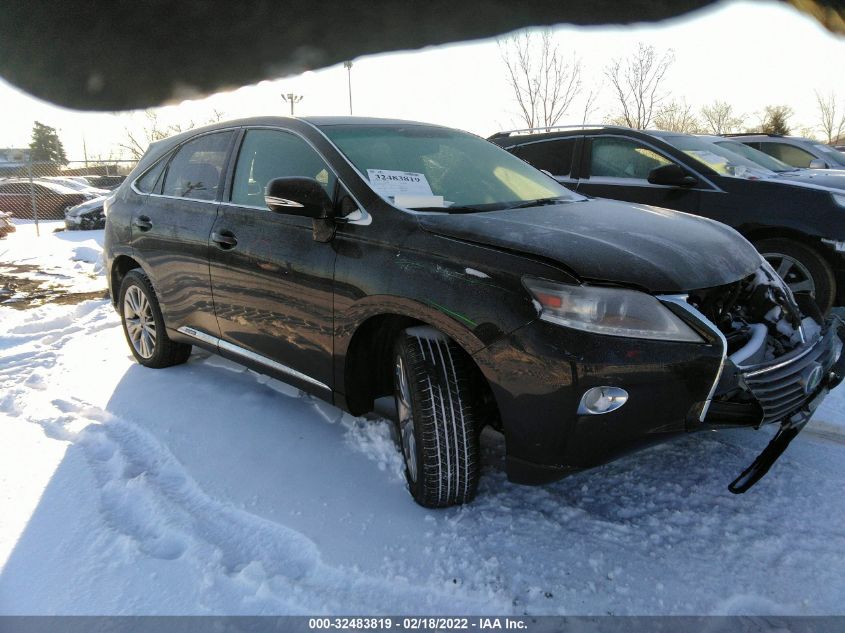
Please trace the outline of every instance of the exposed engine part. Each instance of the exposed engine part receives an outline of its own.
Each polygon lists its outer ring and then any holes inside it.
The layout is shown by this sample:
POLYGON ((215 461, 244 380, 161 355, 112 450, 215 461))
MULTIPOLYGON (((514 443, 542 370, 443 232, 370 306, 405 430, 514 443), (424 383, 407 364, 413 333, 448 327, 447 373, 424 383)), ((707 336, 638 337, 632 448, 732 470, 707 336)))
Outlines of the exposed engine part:
POLYGON ((708 318, 724 335, 728 346, 727 354, 737 366, 750 365, 776 359, 808 341, 817 338, 822 324, 811 317, 804 317, 790 290, 770 266, 765 262, 754 274, 732 284, 690 293, 689 302, 708 318))

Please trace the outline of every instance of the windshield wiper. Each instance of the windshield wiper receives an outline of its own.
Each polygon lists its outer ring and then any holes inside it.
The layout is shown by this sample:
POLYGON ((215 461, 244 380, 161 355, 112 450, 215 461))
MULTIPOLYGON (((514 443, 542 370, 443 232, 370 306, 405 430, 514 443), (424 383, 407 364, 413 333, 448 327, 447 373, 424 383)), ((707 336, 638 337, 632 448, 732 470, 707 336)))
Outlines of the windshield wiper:
POLYGON ((571 201, 570 198, 562 196, 555 197, 543 198, 528 201, 509 207, 512 209, 517 209, 548 205, 571 201))
POLYGON ((439 213, 477 213, 481 211, 489 211, 492 209, 483 209, 480 207, 475 207, 468 205, 455 204, 450 207, 408 207, 416 211, 436 211, 439 213))

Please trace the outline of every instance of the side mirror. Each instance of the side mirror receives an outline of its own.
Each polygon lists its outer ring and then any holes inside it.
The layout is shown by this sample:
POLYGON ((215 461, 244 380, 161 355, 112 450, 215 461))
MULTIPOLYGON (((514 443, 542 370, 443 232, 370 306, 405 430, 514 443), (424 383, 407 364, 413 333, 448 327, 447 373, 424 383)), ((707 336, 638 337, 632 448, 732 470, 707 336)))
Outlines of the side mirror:
POLYGON ((828 163, 821 159, 816 158, 812 160, 809 164, 809 169, 828 169, 829 167, 828 163))
POLYGON ((302 216, 317 219, 326 219, 332 215, 332 204, 331 200, 321 185, 314 178, 292 177, 272 179, 268 184, 265 191, 265 203, 270 210, 277 213, 302 216))
POLYGON ((698 183, 698 179, 688 174, 683 168, 676 164, 673 163, 655 168, 649 172, 648 182, 652 184, 671 186, 687 187, 692 186, 698 183))

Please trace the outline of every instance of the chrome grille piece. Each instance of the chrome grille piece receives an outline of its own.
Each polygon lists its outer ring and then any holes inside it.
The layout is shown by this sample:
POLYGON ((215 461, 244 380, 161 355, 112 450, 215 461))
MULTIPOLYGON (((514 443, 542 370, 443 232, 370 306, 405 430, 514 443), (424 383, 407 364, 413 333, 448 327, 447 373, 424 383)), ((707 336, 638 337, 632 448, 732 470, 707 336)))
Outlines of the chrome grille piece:
POLYGON ((742 380, 763 409, 763 424, 777 422, 789 416, 797 410, 817 392, 824 378, 830 371, 837 360, 842 348, 841 344, 830 339, 837 337, 837 328, 833 327, 810 347, 801 349, 781 357, 767 364, 757 365, 752 368, 740 368, 742 380))

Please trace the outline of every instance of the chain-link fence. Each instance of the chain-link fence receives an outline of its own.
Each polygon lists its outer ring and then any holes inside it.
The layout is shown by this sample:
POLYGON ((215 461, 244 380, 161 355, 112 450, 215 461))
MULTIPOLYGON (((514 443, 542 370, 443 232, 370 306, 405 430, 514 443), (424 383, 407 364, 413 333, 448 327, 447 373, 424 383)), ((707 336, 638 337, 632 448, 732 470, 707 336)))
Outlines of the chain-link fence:
POLYGON ((68 161, 65 165, 52 162, 27 162, 14 165, 3 165, 0 169, 0 213, 6 213, 15 218, 38 221, 53 220, 65 220, 68 228, 99 228, 104 222, 102 203, 105 197, 120 185, 136 164, 135 160, 117 160, 108 162, 68 161))

